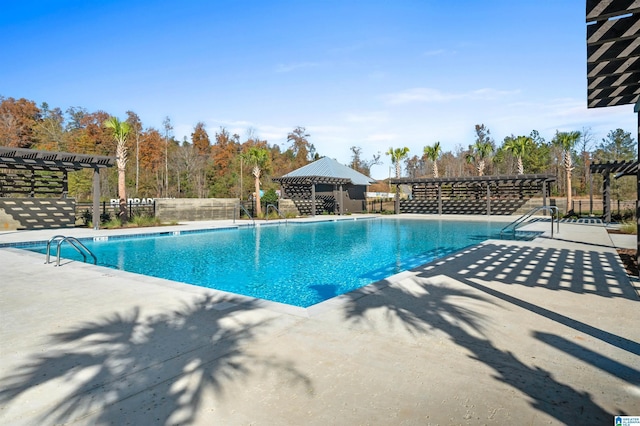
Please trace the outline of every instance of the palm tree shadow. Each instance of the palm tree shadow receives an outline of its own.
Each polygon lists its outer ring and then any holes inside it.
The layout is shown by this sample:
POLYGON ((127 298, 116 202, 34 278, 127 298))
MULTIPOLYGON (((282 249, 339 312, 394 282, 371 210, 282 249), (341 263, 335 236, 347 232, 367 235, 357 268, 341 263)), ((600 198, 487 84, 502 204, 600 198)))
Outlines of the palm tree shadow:
POLYGON ((443 280, 439 281, 434 274, 429 282, 413 282, 422 287, 422 291, 407 288, 397 283, 391 283, 380 291, 368 295, 364 297, 355 293, 346 294, 347 301, 344 308, 344 315, 346 319, 357 323, 368 322, 374 327, 374 321, 368 321, 374 310, 382 310, 388 324, 400 324, 410 332, 423 334, 437 332, 446 334, 453 343, 468 350, 471 359, 479 361, 492 369, 493 373, 492 377, 518 390, 530 398, 533 407, 553 417, 564 424, 595 423, 610 421, 612 415, 596 404, 588 393, 580 392, 565 384, 556 381, 550 372, 538 367, 532 367, 523 363, 513 353, 497 348, 483 332, 484 317, 478 314, 474 308, 478 303, 484 304, 491 303, 491 299, 478 292, 448 286, 443 280))
POLYGON ((124 314, 115 313, 96 322, 86 323, 75 329, 51 336, 51 343, 46 355, 35 356, 18 369, 10 376, 0 379, 0 404, 6 405, 16 398, 38 388, 45 388, 62 383, 61 389, 68 389, 68 394, 55 398, 56 402, 46 408, 39 424, 64 423, 90 416, 96 424, 144 424, 151 420, 155 424, 188 424, 193 422, 207 392, 212 391, 219 400, 225 398, 225 387, 234 382, 242 383, 254 375, 272 373, 287 377, 287 382, 309 394, 314 393, 311 380, 296 369, 292 361, 271 357, 255 357, 243 349, 269 324, 268 320, 247 324, 237 317, 256 307, 249 304, 239 304, 232 298, 225 299, 205 297, 192 304, 183 306, 170 313, 142 319, 138 308, 124 314), (122 404, 117 403, 129 398, 137 398, 147 410, 129 406, 130 412, 124 413, 122 404), (218 310, 222 303, 227 309, 218 310))

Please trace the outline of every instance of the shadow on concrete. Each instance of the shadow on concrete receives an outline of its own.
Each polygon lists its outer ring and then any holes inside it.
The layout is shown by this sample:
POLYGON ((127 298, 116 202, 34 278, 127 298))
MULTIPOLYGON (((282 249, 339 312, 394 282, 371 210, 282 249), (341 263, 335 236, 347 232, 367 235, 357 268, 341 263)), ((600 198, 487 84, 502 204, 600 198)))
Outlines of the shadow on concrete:
MULTIPOLYGON (((366 322, 370 311, 381 309, 386 312, 389 324, 398 321, 411 333, 427 333, 437 331, 446 334, 453 343, 471 352, 471 358, 493 369, 494 378, 518 390, 530 400, 533 407, 565 424, 596 424, 610 422, 613 415, 597 404, 588 392, 583 392, 556 380, 551 372, 540 367, 527 365, 511 352, 499 349, 482 332, 483 318, 473 311, 462 306, 489 302, 493 296, 588 334, 636 354, 640 354, 638 343, 599 329, 479 284, 473 278, 498 281, 506 285, 514 282, 525 286, 542 286, 558 291, 594 293, 607 297, 636 297, 618 284, 619 291, 611 291, 613 283, 599 284, 593 282, 594 288, 586 288, 583 279, 589 276, 588 270, 577 265, 582 262, 596 272, 603 267, 605 276, 614 276, 606 270, 612 260, 605 254, 551 249, 487 244, 463 252, 444 260, 416 269, 417 278, 433 278, 428 281, 418 279, 414 281, 423 291, 408 290, 403 284, 392 284, 381 291, 363 297, 356 293, 348 294, 344 312, 345 319, 356 322, 366 322), (447 287, 443 274, 469 286, 469 290, 447 287), (542 272, 550 274, 545 278, 542 272)), ((563 345, 562 349, 606 371, 613 369, 627 380, 636 381, 637 370, 610 363, 598 354, 577 354, 575 349, 563 345)), ((560 344, 555 340, 547 339, 547 343, 560 344)))
POLYGON ((640 343, 622 337, 481 284, 478 280, 493 281, 506 285, 522 285, 530 287, 539 287, 555 291, 569 291, 575 293, 593 294, 604 297, 619 297, 636 301, 640 300, 614 253, 603 253, 587 251, 532 247, 525 247, 488 243, 471 248, 433 265, 429 265, 419 269, 419 276, 426 278, 441 274, 445 274, 473 288, 579 331, 636 355, 640 355, 640 343), (454 260, 455 266, 450 267, 446 264, 454 260))
POLYGON ((419 254, 402 258, 402 251, 398 244, 396 252, 397 259, 394 262, 360 275, 359 278, 365 279, 371 282, 381 281, 390 276, 405 271, 410 270, 426 263, 432 262, 435 259, 446 256, 459 250, 458 248, 450 247, 441 247, 423 252, 419 254))
POLYGON ((539 340, 598 368, 603 371, 629 383, 636 386, 640 386, 640 371, 625 365, 619 362, 566 339, 562 337, 554 334, 539 332, 534 332, 533 336, 539 340))
POLYGON ((0 379, 0 404, 8 405, 16 398, 31 391, 58 389, 59 395, 47 395, 45 399, 53 401, 46 406, 39 424, 65 423, 91 416, 91 424, 192 424, 206 394, 212 391, 219 400, 225 398, 225 386, 234 382, 241 382, 256 374, 276 374, 299 391, 311 394, 313 390, 311 380, 297 370, 292 361, 274 358, 256 358, 242 349, 268 325, 268 321, 246 324, 233 316, 256 308, 249 304, 239 305, 232 297, 225 299, 207 297, 169 313, 144 319, 137 308, 125 313, 115 313, 98 321, 84 324, 75 329, 53 335, 45 353, 31 358, 11 376, 0 379))
POLYGON ((604 297, 619 297, 634 300, 640 300, 630 283, 616 253, 524 246, 505 245, 488 243, 480 246, 478 250, 464 252, 464 268, 456 272, 456 278, 477 278, 489 281, 495 281, 509 285, 521 285, 531 287, 539 287, 554 290, 593 294, 604 297))

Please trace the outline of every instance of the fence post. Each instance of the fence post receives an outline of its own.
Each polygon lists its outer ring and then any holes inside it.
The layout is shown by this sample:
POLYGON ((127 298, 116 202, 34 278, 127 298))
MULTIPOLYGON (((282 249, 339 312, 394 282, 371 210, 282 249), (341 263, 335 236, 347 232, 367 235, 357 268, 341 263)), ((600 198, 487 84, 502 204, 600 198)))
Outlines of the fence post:
POLYGON ((581 206, 582 202, 583 201, 579 200, 579 216, 582 216, 582 208, 581 206))

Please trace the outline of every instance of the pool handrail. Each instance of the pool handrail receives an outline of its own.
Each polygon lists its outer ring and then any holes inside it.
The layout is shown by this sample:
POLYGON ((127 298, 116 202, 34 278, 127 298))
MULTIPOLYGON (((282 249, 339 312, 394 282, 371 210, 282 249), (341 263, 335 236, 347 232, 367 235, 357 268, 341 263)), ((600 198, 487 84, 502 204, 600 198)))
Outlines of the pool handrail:
POLYGON ((67 242, 79 253, 83 256, 83 260, 86 264, 87 257, 86 254, 88 254, 92 257, 94 261, 94 265, 97 265, 97 257, 82 243, 76 238, 69 236, 57 235, 49 239, 46 250, 47 251, 45 264, 50 264, 50 246, 53 241, 57 241, 56 256, 56 266, 60 266, 61 248, 62 243, 67 242))
POLYGON ((554 225, 553 227, 554 217, 557 222, 557 231, 559 234, 559 226, 560 222, 559 215, 559 210, 557 206, 540 206, 530 210, 514 221, 502 228, 500 232, 501 239, 503 235, 511 226, 514 237, 518 227, 524 224, 526 219, 527 220, 537 212, 542 211, 551 211, 551 238, 554 239, 554 225))
MULTIPOLYGON (((239 207, 242 211, 246 212, 245 213, 249 218, 252 222, 253 226, 255 226, 255 221, 254 219, 249 212, 243 205, 239 203, 234 207, 234 211, 233 222, 235 225, 236 217, 236 212, 238 208, 239 207)), ((238 216, 239 218, 239 213, 238 216)))
POLYGON ((285 223, 287 223, 287 219, 278 209, 274 204, 268 204, 266 205, 265 220, 268 221, 269 207, 273 208, 281 218, 285 219, 285 223))

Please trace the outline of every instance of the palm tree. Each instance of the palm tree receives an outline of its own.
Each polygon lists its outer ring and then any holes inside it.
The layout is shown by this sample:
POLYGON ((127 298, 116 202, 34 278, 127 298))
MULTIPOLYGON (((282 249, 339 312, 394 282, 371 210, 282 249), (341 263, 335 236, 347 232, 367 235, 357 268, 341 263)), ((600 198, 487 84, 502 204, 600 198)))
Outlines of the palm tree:
POLYGON ((126 193, 125 169, 128 158, 127 157, 127 152, 126 141, 128 136, 131 131, 131 127, 129 123, 120 121, 117 117, 111 117, 104 122, 104 126, 112 130, 112 135, 117 142, 116 151, 116 160, 118 175, 118 188, 119 204, 120 208, 119 213, 119 217, 122 222, 126 222, 128 218, 126 203, 127 198, 126 193))
POLYGON ((511 152, 517 159, 518 170, 518 174, 522 175, 524 172, 523 160, 522 159, 529 147, 531 147, 534 141, 529 137, 523 136, 519 136, 515 138, 511 137, 507 137, 503 145, 504 149, 511 152))
POLYGON ((248 164, 252 166, 252 172, 254 179, 256 198, 256 203, 257 215, 258 217, 262 216, 260 197, 260 177, 263 169, 266 165, 268 160, 268 153, 267 149, 256 146, 251 146, 248 150, 241 154, 242 157, 248 164))
POLYGON ((386 154, 391 156, 391 161, 395 166, 396 178, 400 178, 401 172, 401 161, 408 156, 409 148, 406 147, 400 148, 393 149, 395 148, 390 147, 386 154))
POLYGON ((424 153, 427 159, 431 160, 433 163, 433 177, 438 179, 439 175, 437 163, 442 151, 439 140, 432 146, 424 146, 424 153))
POLYGON ((466 157, 467 163, 475 163, 478 174, 478 176, 483 176, 484 172, 485 165, 485 161, 490 157, 494 150, 493 145, 489 142, 485 142, 479 141, 472 145, 469 146, 470 153, 466 157))
POLYGON ((572 152, 573 148, 581 136, 581 133, 577 131, 567 132, 557 132, 552 142, 563 150, 563 161, 566 174, 567 184, 567 213, 572 209, 572 187, 571 182, 573 166, 572 161, 572 152))
MULTIPOLYGON (((391 156, 391 161, 395 166, 396 178, 400 178, 401 172, 401 163, 402 159, 406 158, 409 151, 408 147, 399 148, 393 149, 395 148, 390 147, 386 154, 391 156)), ((396 187, 395 202, 395 213, 398 214, 399 212, 399 194, 398 187, 396 187)))

